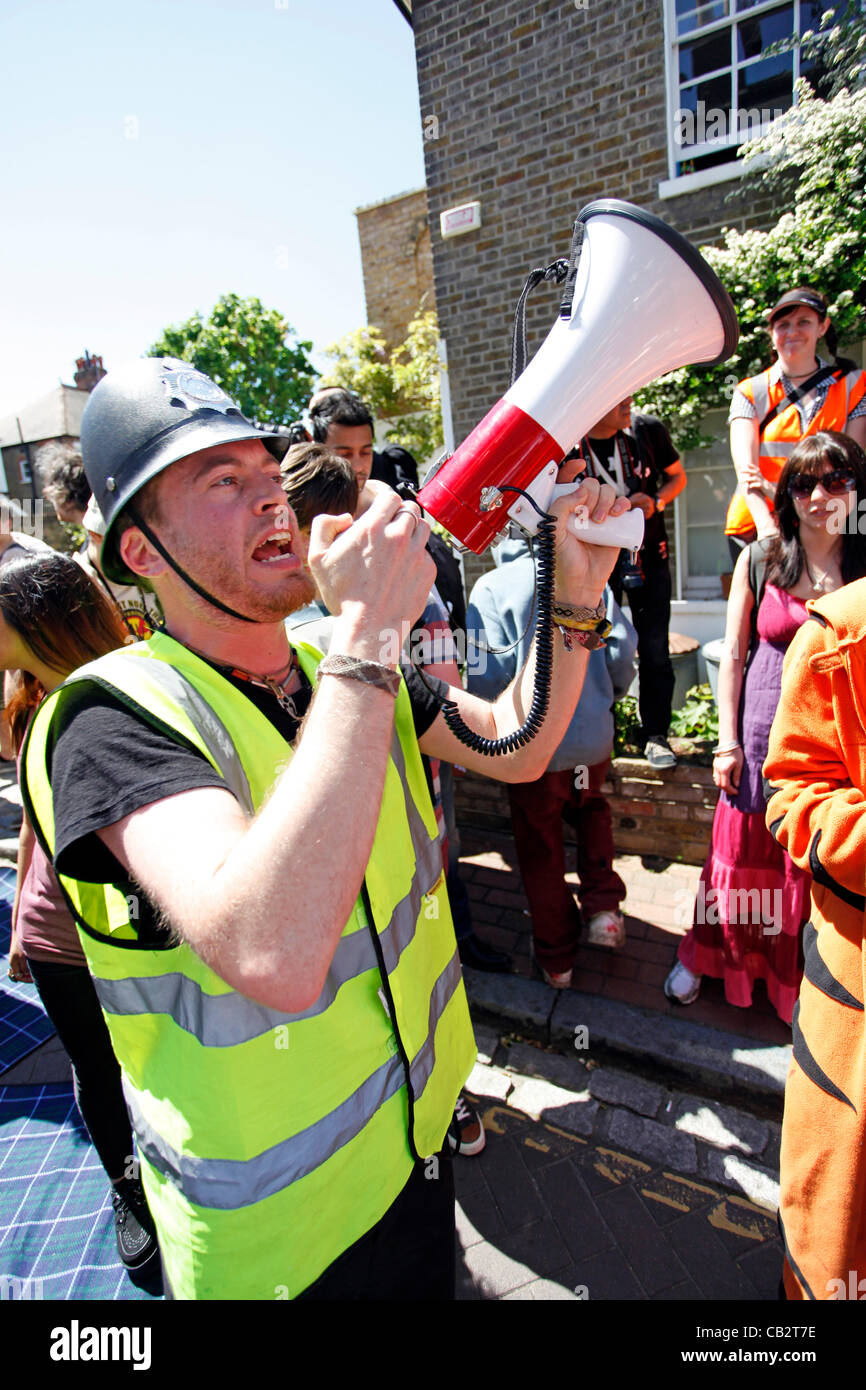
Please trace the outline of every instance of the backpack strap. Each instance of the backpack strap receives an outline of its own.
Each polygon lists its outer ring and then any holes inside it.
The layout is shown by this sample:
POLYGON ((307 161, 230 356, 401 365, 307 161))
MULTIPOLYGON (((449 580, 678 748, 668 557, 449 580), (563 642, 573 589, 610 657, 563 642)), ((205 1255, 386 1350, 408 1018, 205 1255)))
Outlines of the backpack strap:
POLYGON ((755 540, 748 548, 749 557, 748 572, 749 584, 754 600, 751 618, 751 628, 750 649, 754 646, 757 636, 757 628, 758 612, 763 596, 766 584, 767 558, 768 549, 771 542, 767 540, 755 540))

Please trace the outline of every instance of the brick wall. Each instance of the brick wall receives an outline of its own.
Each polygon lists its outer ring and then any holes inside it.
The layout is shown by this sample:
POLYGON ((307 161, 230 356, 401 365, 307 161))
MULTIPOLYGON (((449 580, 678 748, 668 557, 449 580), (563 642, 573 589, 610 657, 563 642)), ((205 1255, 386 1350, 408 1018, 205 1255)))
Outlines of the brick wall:
POLYGON ((367 322, 382 329, 391 348, 403 341, 408 325, 426 294, 425 307, 436 309, 430 228, 428 222, 426 193, 424 189, 402 195, 356 210, 361 251, 367 318, 367 322))
MULTIPOLYGON (((620 758, 613 761, 610 778, 604 787, 612 812, 614 841, 618 854, 651 855, 702 867, 709 847, 711 827, 718 797, 710 768, 682 761, 675 768, 654 772, 643 759, 620 758)), ((510 833, 511 824, 506 785, 469 772, 455 781, 455 802, 458 825, 510 833)), ((565 840, 574 842, 574 832, 564 824, 565 840)))
MULTIPOLYGON (((657 187, 667 176, 663 17, 661 0, 591 0, 580 10, 567 0, 473 0, 415 0, 413 15, 422 125, 425 137, 426 174, 440 328, 447 342, 455 438, 464 438, 507 386, 513 308, 528 269, 568 253, 572 220, 582 206, 600 195, 624 198, 651 210, 699 242, 714 238, 722 225, 745 226, 768 220, 769 204, 726 199, 738 186, 730 183, 662 202, 657 187), (483 205, 481 230, 443 242, 437 229, 442 209, 475 199, 483 205)), ((534 351, 554 320, 557 300, 551 289, 538 289, 528 311, 530 350, 534 351)))

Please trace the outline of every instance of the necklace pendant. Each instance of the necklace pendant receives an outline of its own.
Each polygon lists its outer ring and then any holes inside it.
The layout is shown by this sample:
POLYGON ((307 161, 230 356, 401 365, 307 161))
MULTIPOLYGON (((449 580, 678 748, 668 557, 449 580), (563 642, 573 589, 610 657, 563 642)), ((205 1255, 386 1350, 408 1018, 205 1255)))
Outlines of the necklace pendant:
POLYGON ((293 719, 298 720, 300 718, 293 698, 282 687, 279 683, 272 679, 268 679, 266 682, 267 687, 278 703, 283 711, 290 715, 293 719))

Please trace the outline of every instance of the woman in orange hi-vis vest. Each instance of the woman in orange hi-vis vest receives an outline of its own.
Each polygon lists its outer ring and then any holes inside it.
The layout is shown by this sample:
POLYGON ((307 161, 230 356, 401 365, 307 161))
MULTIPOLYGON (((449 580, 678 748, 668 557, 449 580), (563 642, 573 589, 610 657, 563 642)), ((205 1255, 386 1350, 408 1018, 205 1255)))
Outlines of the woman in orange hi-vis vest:
POLYGON ((765 372, 739 383, 734 393, 729 414, 731 453, 739 484, 728 510, 725 529, 734 562, 742 548, 757 537, 768 538, 777 533, 772 511, 772 499, 781 470, 801 438, 824 430, 841 431, 866 447, 866 374, 850 361, 836 356, 836 334, 828 316, 826 300, 817 290, 801 286, 784 294, 769 314, 768 330, 778 359, 765 372), (834 361, 830 363, 817 356, 817 344, 823 337, 834 361))

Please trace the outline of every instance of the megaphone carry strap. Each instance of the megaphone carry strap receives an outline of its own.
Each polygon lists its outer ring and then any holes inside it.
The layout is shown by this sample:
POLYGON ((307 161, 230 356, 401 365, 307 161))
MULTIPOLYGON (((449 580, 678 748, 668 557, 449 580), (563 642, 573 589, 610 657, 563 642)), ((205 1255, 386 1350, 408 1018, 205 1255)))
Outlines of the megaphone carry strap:
POLYGON ((560 284, 565 281, 568 271, 568 262, 561 258, 551 263, 545 268, 537 267, 530 271, 522 290, 515 311, 512 339, 511 368, 511 386, 525 369, 527 358, 526 329, 525 324, 526 301, 533 288, 543 280, 560 284))

